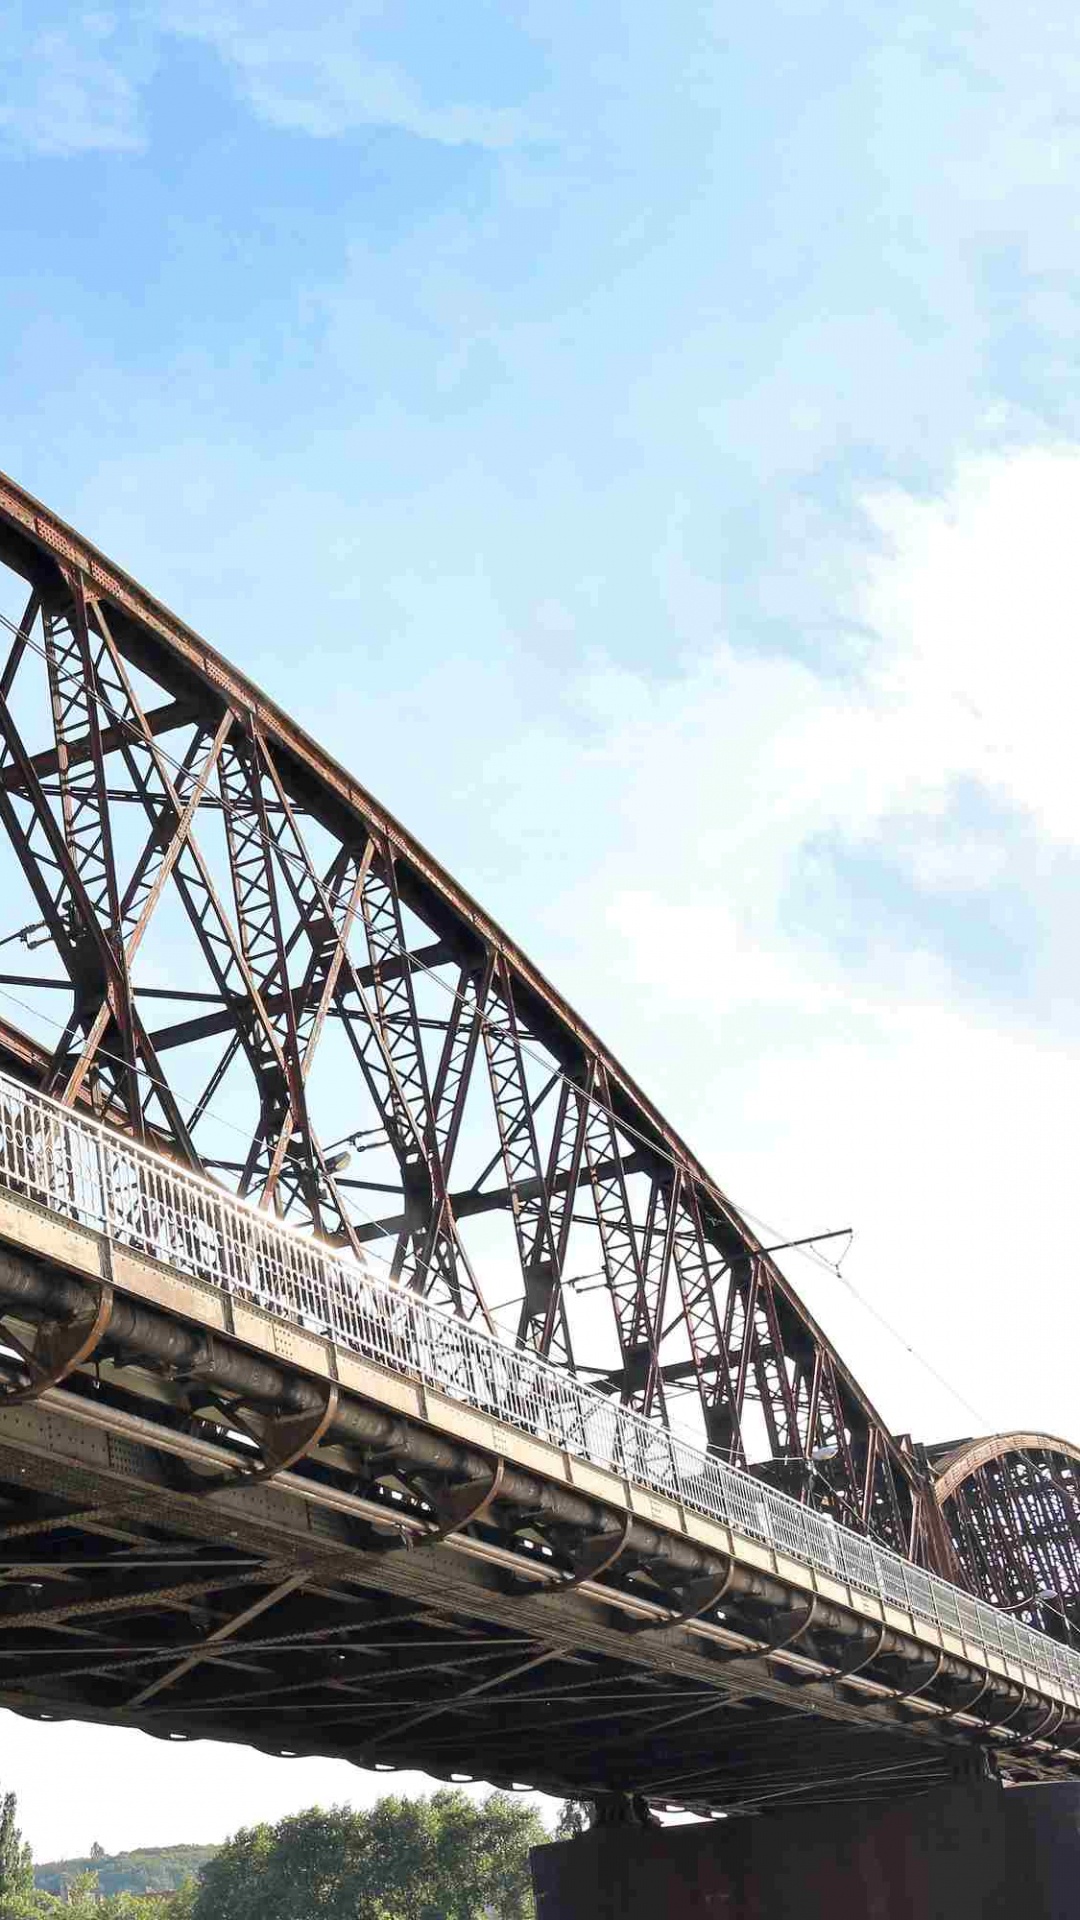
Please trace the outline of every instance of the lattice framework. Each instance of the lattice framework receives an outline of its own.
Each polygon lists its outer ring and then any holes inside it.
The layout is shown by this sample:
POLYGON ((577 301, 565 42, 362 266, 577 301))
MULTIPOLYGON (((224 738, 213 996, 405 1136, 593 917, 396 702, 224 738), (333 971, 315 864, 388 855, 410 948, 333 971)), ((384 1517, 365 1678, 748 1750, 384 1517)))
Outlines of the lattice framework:
POLYGON ((8 481, 0 484, 0 609, 11 631, 0 683, 0 939, 21 937, 36 958, 0 979, 19 1004, 0 1045, 2 1063, 67 1101, 80 1103, 293 1222, 388 1268, 391 1278, 548 1355, 653 1418, 695 1428, 718 1452, 923 1561, 939 1557, 928 1484, 736 1209, 611 1054, 493 921, 381 806, 238 671, 73 532, 8 481))

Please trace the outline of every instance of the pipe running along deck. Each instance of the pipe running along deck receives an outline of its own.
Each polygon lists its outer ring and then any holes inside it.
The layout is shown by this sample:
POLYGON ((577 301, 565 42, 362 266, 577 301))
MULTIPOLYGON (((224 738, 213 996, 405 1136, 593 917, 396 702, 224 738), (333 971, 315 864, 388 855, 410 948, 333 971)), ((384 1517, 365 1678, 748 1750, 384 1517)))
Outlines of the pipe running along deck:
MULTIPOLYGON (((161 1653, 131 1641, 126 1659, 152 1678, 131 1691, 124 1664, 77 1643, 79 1666, 44 1659, 35 1683, 2 1690, 22 1710, 80 1712, 186 1735, 197 1730, 264 1741, 279 1726, 274 1688, 253 1683, 220 1697, 221 1661, 264 1649, 271 1608, 307 1622, 294 1646, 319 1649, 307 1681, 281 1684, 282 1730, 291 1727, 292 1685, 303 1695, 302 1733, 276 1744, 438 1769, 441 1757, 504 1779, 531 1715, 538 1721, 530 1779, 559 1792, 623 1788, 698 1805, 752 1804, 779 1748, 789 1789, 835 1791, 854 1763, 883 1788, 947 1772, 959 1747, 987 1748, 1020 1777, 1056 1777, 1080 1765, 1080 1661, 1067 1648, 674 1437, 528 1353, 503 1345, 105 1128, 6 1078, 0 1081, 0 1299, 11 1336, 0 1450, 41 1493, 68 1479, 109 1516, 129 1506, 151 1522, 155 1541, 93 1561, 83 1537, 60 1562, 67 1502, 28 1524, 54 1545, 4 1578, 50 1594, 49 1640, 80 1617, 126 1618, 109 1582, 194 1539, 193 1563, 216 1610, 234 1584, 255 1587, 258 1601, 216 1622, 159 1687, 161 1653), (365 1619, 375 1699, 389 1680, 379 1651, 403 1606, 410 1619, 389 1671, 428 1625, 448 1697, 368 1739, 365 1686, 350 1676, 355 1705, 341 1701, 340 1659, 356 1594, 365 1619), (454 1625, 465 1649, 480 1626, 487 1637, 477 1684, 454 1690, 472 1655, 454 1660, 454 1625), (592 1735, 566 1744, 543 1739, 553 1704, 592 1735), (84 1573, 88 1595, 70 1608, 48 1579, 60 1567, 67 1582, 84 1573), (224 1547, 228 1567, 199 1567, 211 1543, 224 1547)), ((173 1604, 150 1582, 128 1597, 135 1616, 173 1604)), ((43 1618, 37 1601, 7 1614, 8 1638, 43 1618)), ((18 1497, 5 1517, 8 1537, 21 1540, 18 1497)))

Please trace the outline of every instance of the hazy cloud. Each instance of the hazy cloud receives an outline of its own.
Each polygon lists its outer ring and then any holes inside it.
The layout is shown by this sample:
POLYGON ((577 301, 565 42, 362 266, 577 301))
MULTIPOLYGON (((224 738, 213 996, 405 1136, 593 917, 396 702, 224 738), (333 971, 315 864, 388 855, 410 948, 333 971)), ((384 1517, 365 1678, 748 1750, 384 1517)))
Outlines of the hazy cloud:
POLYGON ((402 62, 378 56, 373 43, 386 11, 379 5, 314 6, 302 17, 273 1, 236 7, 181 1, 164 15, 171 31, 197 39, 213 48, 231 70, 250 109, 273 126, 322 138, 341 136, 363 126, 391 127, 442 145, 505 149, 528 136, 528 120, 517 108, 481 104, 469 99, 469 74, 463 76, 464 99, 439 102, 402 62))
POLYGON ((71 156, 95 150, 132 151, 143 144, 139 93, 148 65, 146 45, 109 12, 59 10, 49 19, 50 9, 15 5, 0 9, 0 143, 10 151, 49 156, 71 156))
MULTIPOLYGON (((1001 1225, 1012 1207, 1042 1311, 1076 1324, 1066 1250, 1071 1247, 1071 1083, 1080 1066, 1075 895, 1078 825, 1071 735, 1080 679, 1072 633, 1080 564, 1074 531, 1080 500, 1080 451, 1039 447, 962 462, 942 499, 879 495, 871 510, 888 536, 854 609, 870 630, 864 667, 841 682, 795 660, 718 648, 661 687, 641 675, 601 668, 576 686, 591 745, 538 738, 516 767, 588 824, 589 860, 578 854, 574 888, 550 898, 543 961, 603 1031, 741 1205, 761 1209, 784 1236, 852 1223, 860 1232, 847 1274, 993 1422, 1033 1418, 1067 1430, 1075 1401, 1067 1348, 1000 1351, 997 1320, 1016 1283, 1015 1246, 1001 1225), (998 985, 987 956, 1019 866, 1026 919, 1013 930, 1031 981, 998 985), (870 863, 866 892, 845 898, 843 866, 824 884, 821 846, 870 863)), ((818 1268, 800 1263, 792 1273, 889 1419, 934 1436, 972 1427, 972 1419, 818 1268)))

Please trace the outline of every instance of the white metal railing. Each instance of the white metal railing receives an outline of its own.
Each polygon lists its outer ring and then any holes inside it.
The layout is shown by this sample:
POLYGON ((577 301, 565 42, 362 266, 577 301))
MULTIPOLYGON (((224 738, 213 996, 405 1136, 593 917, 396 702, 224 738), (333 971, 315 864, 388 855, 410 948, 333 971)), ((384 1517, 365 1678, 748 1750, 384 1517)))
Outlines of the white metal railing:
POLYGON ((731 1528, 1066 1688, 1080 1705, 1080 1654, 700 1449, 525 1351, 509 1346, 370 1273, 358 1264, 106 1128, 0 1074, 0 1185, 140 1251, 390 1368, 731 1528))

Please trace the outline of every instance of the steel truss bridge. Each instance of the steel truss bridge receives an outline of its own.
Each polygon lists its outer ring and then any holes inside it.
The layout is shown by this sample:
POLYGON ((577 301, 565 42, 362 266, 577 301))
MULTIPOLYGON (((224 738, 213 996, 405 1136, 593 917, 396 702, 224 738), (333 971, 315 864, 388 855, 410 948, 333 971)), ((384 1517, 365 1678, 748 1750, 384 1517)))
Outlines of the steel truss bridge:
POLYGON ((613 1789, 712 1811, 920 1789, 974 1761, 1026 1780, 1080 1775, 1080 1451, 1047 1435, 1021 1433, 924 1448, 896 1438, 737 1210, 611 1054, 484 912, 350 775, 206 643, 14 483, 0 479, 0 873, 6 1014, 0 1026, 0 1703, 26 1714, 134 1725, 173 1740, 203 1737, 586 1795, 613 1789))

